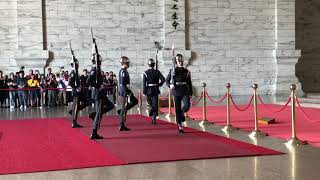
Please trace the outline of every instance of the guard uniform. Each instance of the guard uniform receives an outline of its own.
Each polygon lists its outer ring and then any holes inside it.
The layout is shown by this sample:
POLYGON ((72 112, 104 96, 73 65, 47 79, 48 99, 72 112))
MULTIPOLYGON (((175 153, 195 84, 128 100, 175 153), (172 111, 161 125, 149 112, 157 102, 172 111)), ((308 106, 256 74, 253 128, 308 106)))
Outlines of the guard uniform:
POLYGON ((72 128, 76 128, 83 127, 77 123, 78 113, 81 110, 87 107, 89 104, 88 100, 85 97, 83 93, 82 87, 80 85, 80 81, 78 73, 78 69, 75 69, 71 71, 69 80, 69 84, 72 88, 72 92, 73 100, 72 110, 69 111, 70 114, 72 114, 72 128))
POLYGON ((164 84, 165 80, 165 79, 159 70, 155 70, 154 67, 155 63, 153 59, 149 59, 148 62, 149 67, 150 65, 150 69, 146 70, 143 74, 143 93, 147 98, 147 102, 150 106, 149 116, 150 116, 152 120, 152 124, 156 124, 156 118, 158 115, 158 96, 160 93, 159 87, 160 87, 164 84))
MULTIPOLYGON (((183 133, 182 124, 185 120, 185 118, 184 113, 189 111, 190 107, 190 101, 189 96, 192 96, 192 85, 190 71, 183 67, 176 67, 174 72, 173 79, 172 81, 172 77, 171 73, 173 73, 171 69, 166 79, 166 83, 169 88, 171 84, 175 87, 172 88, 172 94, 174 97, 175 109, 176 117, 176 121, 179 126, 179 133, 183 133), (181 102, 183 102, 183 107, 180 106, 182 106, 181 102)), ((184 61, 181 58, 180 61, 184 61)))
POLYGON ((98 77, 96 67, 93 67, 91 70, 87 80, 87 82, 90 86, 94 87, 93 90, 95 95, 94 98, 94 103, 95 111, 91 113, 88 115, 93 121, 93 128, 92 126, 93 131, 91 137, 89 138, 94 139, 102 139, 103 137, 98 135, 96 131, 100 128, 100 124, 101 120, 103 114, 113 109, 114 108, 114 104, 109 100, 106 93, 106 89, 103 86, 103 77, 101 73, 98 74, 98 77))
POLYGON ((131 130, 129 128, 125 126, 126 118, 127 111, 131 109, 133 107, 138 104, 138 101, 132 93, 132 91, 130 89, 130 77, 128 72, 127 69, 129 66, 130 61, 129 60, 127 57, 123 56, 122 58, 121 56, 120 63, 122 64, 122 68, 119 72, 119 99, 120 109, 117 111, 119 115, 119 119, 120 123, 119 131, 127 131, 131 130))

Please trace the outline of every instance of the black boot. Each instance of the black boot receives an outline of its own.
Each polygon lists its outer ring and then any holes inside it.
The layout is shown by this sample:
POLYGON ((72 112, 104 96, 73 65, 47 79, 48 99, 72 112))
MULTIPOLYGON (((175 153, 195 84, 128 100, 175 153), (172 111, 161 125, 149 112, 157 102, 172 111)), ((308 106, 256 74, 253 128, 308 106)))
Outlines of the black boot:
POLYGON ((89 114, 88 116, 93 122, 96 115, 96 112, 93 112, 89 114))
POLYGON ((180 123, 178 126, 178 132, 179 134, 183 134, 184 132, 183 127, 180 123))
POLYGON ((97 133, 97 129, 93 129, 93 131, 90 137, 90 139, 102 139, 104 138, 97 133))
POLYGON ((74 121, 72 124, 72 128, 82 128, 83 126, 74 121))
POLYGON ((152 118, 152 124, 155 125, 156 125, 156 117, 154 115, 152 118))
POLYGON ((123 124, 119 127, 119 131, 130 131, 131 129, 127 127, 123 124))

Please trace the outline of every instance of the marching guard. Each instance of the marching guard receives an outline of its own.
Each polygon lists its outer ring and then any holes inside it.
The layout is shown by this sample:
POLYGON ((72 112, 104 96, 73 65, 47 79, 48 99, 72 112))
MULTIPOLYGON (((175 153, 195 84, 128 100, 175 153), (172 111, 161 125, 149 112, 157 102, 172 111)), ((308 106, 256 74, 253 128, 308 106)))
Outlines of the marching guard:
POLYGON ((83 90, 80 85, 79 72, 78 74, 79 63, 77 59, 75 58, 74 53, 71 47, 71 43, 70 42, 70 46, 72 57, 70 64, 72 68, 72 70, 70 74, 69 83, 72 89, 73 103, 72 108, 69 112, 72 116, 72 128, 79 128, 84 127, 77 123, 78 115, 79 111, 85 108, 90 104, 85 96, 84 97, 83 90))
POLYGON ((155 65, 156 63, 154 59, 149 59, 148 61, 148 65, 150 68, 144 72, 143 73, 143 93, 147 98, 147 102, 150 106, 149 116, 152 120, 152 124, 156 125, 156 118, 158 115, 158 96, 160 93, 159 87, 160 87, 164 84, 165 80, 165 79, 159 70, 155 69, 155 65))
POLYGON ((171 89, 174 99, 175 107, 176 121, 178 125, 178 132, 180 133, 184 133, 183 127, 181 123, 185 121, 185 118, 184 113, 189 111, 190 107, 190 98, 188 97, 192 96, 192 87, 191 76, 190 71, 183 67, 183 57, 180 53, 175 56, 175 63, 173 67, 166 78, 166 82, 167 86, 171 89), (183 107, 181 107, 181 102, 183 102, 183 107))
POLYGON ((132 130, 125 125, 127 112, 129 110, 133 107, 138 104, 138 100, 137 99, 133 94, 130 88, 130 78, 129 74, 127 70, 129 67, 130 61, 128 57, 124 56, 120 57, 120 62, 122 67, 120 71, 119 72, 119 99, 120 109, 117 111, 119 115, 120 124, 119 129, 119 131, 127 131, 132 130))

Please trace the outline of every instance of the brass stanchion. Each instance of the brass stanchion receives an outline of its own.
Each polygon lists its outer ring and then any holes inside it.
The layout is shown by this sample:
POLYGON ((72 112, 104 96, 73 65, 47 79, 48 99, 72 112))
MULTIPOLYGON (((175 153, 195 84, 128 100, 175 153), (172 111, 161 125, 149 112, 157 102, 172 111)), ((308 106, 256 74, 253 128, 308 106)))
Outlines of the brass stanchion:
POLYGON ((171 102, 172 99, 170 98, 172 97, 171 93, 171 89, 169 87, 168 92, 168 114, 164 117, 166 117, 168 121, 172 121, 172 117, 175 115, 172 114, 171 107, 172 100, 171 102))
POLYGON ((170 117, 174 115, 172 115, 171 106, 171 102, 172 104, 171 99, 172 95, 171 94, 171 90, 169 87, 168 98, 168 116, 170 117))
POLYGON ((43 97, 44 99, 43 94, 44 93, 42 89, 40 89, 40 109, 43 109, 43 99, 44 101, 43 97))
POLYGON ((226 126, 225 126, 221 129, 226 132, 230 132, 231 131, 236 130, 239 128, 235 128, 231 125, 230 118, 231 118, 230 113, 230 97, 231 93, 230 92, 231 84, 229 83, 226 84, 227 92, 227 99, 226 103, 227 109, 227 122, 226 126))
POLYGON ((137 110, 139 114, 141 114, 141 110, 142 102, 141 90, 139 88, 138 93, 138 99, 139 101, 137 110))
POLYGON ((260 131, 258 125, 258 115, 257 98, 257 90, 258 86, 257 84, 253 84, 252 89, 253 87, 253 95, 254 111, 254 121, 255 129, 248 135, 251 137, 255 137, 266 136, 267 134, 260 131))
POLYGON ((214 124, 212 123, 207 120, 206 111, 206 91, 205 93, 206 89, 206 83, 203 83, 203 87, 202 85, 203 89, 202 95, 203 99, 203 120, 198 124, 202 126, 203 126, 211 124, 214 124))
POLYGON ((305 141, 300 140, 296 135, 296 123, 295 118, 296 120, 295 111, 295 106, 296 96, 295 94, 296 86, 297 85, 293 84, 290 86, 291 92, 291 111, 292 127, 292 137, 286 144, 291 146, 300 145, 304 145, 308 143, 305 141))

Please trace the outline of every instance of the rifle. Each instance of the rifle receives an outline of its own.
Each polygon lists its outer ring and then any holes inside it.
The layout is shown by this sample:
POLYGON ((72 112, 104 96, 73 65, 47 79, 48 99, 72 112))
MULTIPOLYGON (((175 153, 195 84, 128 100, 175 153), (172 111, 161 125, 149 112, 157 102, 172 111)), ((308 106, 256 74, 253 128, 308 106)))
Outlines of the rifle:
MULTIPOLYGON (((74 52, 71 45, 71 39, 69 42, 70 49, 72 56, 72 61, 74 65, 75 72, 75 76, 74 79, 75 77, 74 84, 77 89, 78 87, 78 83, 77 85, 78 77, 78 66, 76 64, 78 63, 76 58, 75 57, 74 52)), ((78 91, 76 88, 75 92, 76 91, 78 95, 76 96, 75 97, 74 102, 75 100, 74 104, 75 103, 74 109, 71 109, 75 112, 73 113, 72 114, 72 121, 77 120, 78 112, 79 97, 78 97, 79 95, 77 91, 78 91)))
POLYGON ((93 55, 96 62, 96 79, 97 87, 100 87, 101 83, 99 86, 98 82, 99 74, 101 75, 101 61, 100 56, 98 52, 97 44, 96 43, 96 39, 94 37, 93 32, 91 27, 92 43, 93 41, 92 55, 93 55))
POLYGON ((72 60, 74 64, 75 72, 76 73, 75 78, 75 85, 77 88, 78 84, 77 86, 78 74, 78 67, 75 65, 79 62, 76 61, 78 61, 75 57, 74 52, 71 45, 71 39, 69 42, 70 49, 72 56, 72 60))
POLYGON ((70 39, 69 43, 70 49, 72 55, 72 59, 75 63, 76 60, 73 49, 72 50, 71 41, 70 39))
POLYGON ((172 47, 172 60, 173 66, 172 64, 171 78, 171 84, 175 85, 174 79, 175 73, 176 64, 175 59, 174 44, 172 47))
POLYGON ((158 51, 160 50, 157 50, 155 62, 156 64, 155 65, 155 69, 158 70, 158 51))
POLYGON ((101 57, 98 52, 97 44, 96 43, 96 39, 94 37, 93 32, 91 27, 91 33, 93 45, 92 52, 93 57, 94 55, 94 59, 96 62, 96 88, 97 95, 99 98, 99 104, 98 106, 100 110, 99 109, 99 113, 97 112, 99 116, 98 115, 98 120, 97 125, 100 130, 101 119, 102 115, 102 110, 103 106, 102 99, 100 99, 100 97, 99 88, 100 88, 102 84, 102 79, 100 82, 99 80, 101 76, 101 57))

